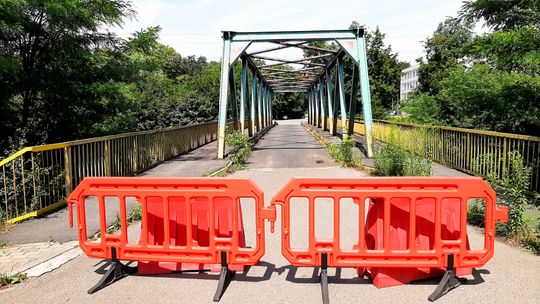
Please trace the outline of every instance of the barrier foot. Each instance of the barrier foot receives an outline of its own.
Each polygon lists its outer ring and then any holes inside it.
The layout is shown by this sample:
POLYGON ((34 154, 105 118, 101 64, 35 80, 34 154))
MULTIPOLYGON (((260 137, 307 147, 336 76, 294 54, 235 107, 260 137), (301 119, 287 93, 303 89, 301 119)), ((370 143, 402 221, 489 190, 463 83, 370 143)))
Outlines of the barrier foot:
POLYGON ((454 260, 454 255, 449 253, 448 258, 447 269, 442 278, 440 282, 435 290, 427 299, 432 302, 438 299, 452 290, 456 288, 461 285, 460 279, 455 275, 454 260))
POLYGON ((235 272, 230 270, 228 267, 227 260, 227 256, 226 252, 222 251, 221 254, 221 269, 218 286, 215 294, 213 300, 215 302, 219 302, 223 294, 227 288, 231 281, 235 273, 235 272))
POLYGON ((321 263, 320 280, 322 296, 323 304, 329 304, 329 299, 328 282, 327 261, 327 253, 322 253, 321 256, 321 263))
POLYGON ((116 252, 116 248, 111 248, 111 254, 112 256, 111 261, 111 265, 109 269, 95 285, 87 291, 90 295, 117 281, 129 275, 137 272, 137 267, 131 267, 123 264, 117 259, 116 252))

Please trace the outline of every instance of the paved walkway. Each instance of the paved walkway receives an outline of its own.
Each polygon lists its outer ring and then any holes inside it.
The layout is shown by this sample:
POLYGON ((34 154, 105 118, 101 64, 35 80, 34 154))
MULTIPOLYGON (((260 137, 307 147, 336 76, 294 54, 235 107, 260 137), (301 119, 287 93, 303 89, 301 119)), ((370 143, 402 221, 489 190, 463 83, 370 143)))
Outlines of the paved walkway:
MULTIPOLYGON (((99 280, 104 271, 104 264, 81 255, 53 272, 0 292, 0 303, 98 303, 102 302, 129 303, 210 303, 217 286, 218 274, 198 274, 180 273, 156 276, 129 276, 92 295, 87 295, 86 290, 99 280)), ((291 267, 281 254, 280 235, 280 210, 278 210, 278 220, 275 233, 271 234, 266 224, 266 253, 260 264, 237 274, 219 303, 321 303, 321 295, 317 277, 318 269, 307 267, 291 267)), ((247 169, 233 174, 227 178, 250 178, 264 191, 266 204, 277 191, 292 177, 360 177, 364 174, 358 170, 340 168, 334 163, 326 163, 327 167, 320 167, 316 161, 296 162, 308 153, 313 151, 306 135, 298 128, 281 124, 264 137, 254 152, 247 169), (271 142, 296 147, 285 154, 281 149, 258 149, 267 146, 271 142), (287 140, 286 128, 297 134, 297 140, 287 140), (273 168, 269 166, 280 163, 294 164, 290 167, 273 168)), ((540 267, 540 259, 535 255, 497 241, 495 256, 481 271, 481 278, 459 287, 437 301, 437 303, 530 303, 537 302, 540 297, 539 278, 537 272, 540 267)), ((374 303, 427 303, 426 297, 436 288, 436 280, 390 288, 377 289, 367 279, 358 277, 354 269, 337 269, 329 268, 329 290, 331 303, 351 303, 368 300, 374 303)), ((329 156, 324 149, 316 149, 314 159, 327 160, 329 156)), ((246 236, 255 232, 246 224, 246 236)), ((255 211, 248 207, 242 211, 246 215, 255 211)), ((299 230, 306 231, 305 222, 298 225, 299 230)), ((472 238, 478 238, 479 232, 472 230, 472 238)), ((328 218, 328 214, 323 212, 323 218, 328 218)))

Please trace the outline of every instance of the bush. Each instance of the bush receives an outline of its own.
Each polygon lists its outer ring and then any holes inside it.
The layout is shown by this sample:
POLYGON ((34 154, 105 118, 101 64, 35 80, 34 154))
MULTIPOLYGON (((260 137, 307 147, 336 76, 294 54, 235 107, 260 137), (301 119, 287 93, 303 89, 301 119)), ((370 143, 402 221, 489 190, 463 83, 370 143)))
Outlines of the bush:
POLYGON ((440 124, 439 118, 441 109, 435 97, 424 93, 418 93, 420 94, 415 94, 409 99, 405 101, 404 110, 406 113, 410 114, 409 120, 415 123, 426 124, 430 124, 434 125, 436 124, 440 124))
MULTIPOLYGON (((529 238, 534 234, 531 227, 533 220, 526 218, 525 209, 528 203, 527 191, 532 172, 532 168, 526 166, 520 153, 516 151, 508 153, 509 170, 505 171, 502 177, 500 177, 491 172, 487 174, 486 179, 497 193, 497 201, 498 203, 509 207, 509 219, 507 224, 498 224, 498 235, 503 236, 507 236, 519 241, 529 238)), ((479 176, 481 166, 492 168, 502 160, 491 154, 484 154, 477 158, 473 164, 473 171, 479 176)))
POLYGON ((374 162, 375 168, 374 175, 383 176, 430 176, 432 171, 431 161, 428 157, 424 156, 424 149, 417 148, 415 151, 406 151, 404 140, 397 135, 399 131, 392 129, 386 140, 375 152, 375 157, 374 162))
POLYGON ((228 132, 225 139, 226 142, 232 149, 229 157, 233 164, 236 168, 240 168, 244 166, 251 151, 252 145, 249 141, 249 138, 245 135, 238 131, 228 132))
POLYGON ((354 167, 358 166, 360 162, 359 159, 355 158, 353 153, 353 149, 356 144, 355 136, 343 135, 343 140, 338 143, 331 143, 325 145, 329 153, 333 158, 339 162, 341 166, 348 167, 354 167))

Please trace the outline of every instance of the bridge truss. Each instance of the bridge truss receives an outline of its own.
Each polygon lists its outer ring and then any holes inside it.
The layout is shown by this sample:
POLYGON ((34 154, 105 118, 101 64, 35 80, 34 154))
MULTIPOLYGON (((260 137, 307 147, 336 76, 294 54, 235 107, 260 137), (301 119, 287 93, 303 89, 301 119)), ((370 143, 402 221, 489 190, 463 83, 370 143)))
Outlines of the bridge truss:
POLYGON ((223 159, 225 152, 225 131, 228 103, 230 102, 235 129, 245 131, 246 125, 250 136, 272 124, 272 98, 277 92, 305 92, 308 98, 308 122, 329 131, 335 136, 340 115, 343 134, 352 134, 354 130, 354 120, 356 113, 356 98, 359 84, 360 88, 368 157, 372 156, 373 152, 371 104, 366 51, 365 33, 363 28, 348 30, 298 31, 264 32, 241 32, 223 31, 223 51, 220 86, 218 133, 218 158, 223 159), (349 106, 346 110, 345 91, 344 56, 349 56, 353 63, 349 106), (292 48, 310 51, 316 55, 293 59, 286 59, 276 56, 276 51, 292 48), (236 96, 236 88, 234 74, 234 65, 237 60, 241 60, 240 100, 236 96), (259 43, 270 44, 268 48, 251 51, 251 46, 259 43), (332 41, 331 47, 318 47, 316 41, 332 41), (246 108, 249 108, 249 119, 246 119, 246 108), (251 78, 251 90, 249 87, 249 74, 251 78))

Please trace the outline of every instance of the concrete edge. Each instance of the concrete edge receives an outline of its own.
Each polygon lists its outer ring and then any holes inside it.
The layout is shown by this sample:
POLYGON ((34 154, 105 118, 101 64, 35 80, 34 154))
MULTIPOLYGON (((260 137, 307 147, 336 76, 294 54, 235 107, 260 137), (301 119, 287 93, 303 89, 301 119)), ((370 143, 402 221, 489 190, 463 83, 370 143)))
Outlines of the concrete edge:
POLYGON ((78 245, 65 251, 47 260, 20 272, 22 273, 26 273, 28 277, 38 277, 44 274, 52 271, 56 269, 75 258, 79 256, 82 252, 78 245))

